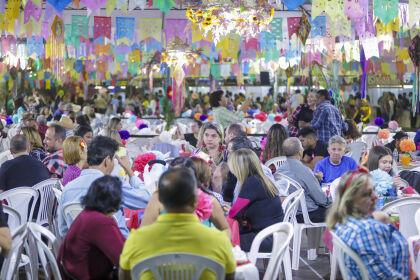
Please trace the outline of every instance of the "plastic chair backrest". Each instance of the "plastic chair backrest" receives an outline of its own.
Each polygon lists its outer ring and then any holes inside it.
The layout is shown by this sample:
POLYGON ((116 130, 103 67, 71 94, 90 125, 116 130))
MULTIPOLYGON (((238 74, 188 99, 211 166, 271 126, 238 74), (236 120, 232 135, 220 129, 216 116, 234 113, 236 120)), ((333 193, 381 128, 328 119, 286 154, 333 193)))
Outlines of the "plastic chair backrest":
POLYGON ((415 214, 415 221, 418 232, 420 233, 420 209, 418 209, 415 214))
POLYGON ((355 262, 358 267, 362 280, 369 280, 369 274, 367 269, 362 259, 345 243, 333 232, 331 230, 330 232, 332 236, 334 254, 338 261, 341 273, 344 280, 350 279, 349 275, 351 274, 350 269, 345 265, 344 258, 344 254, 350 258, 355 262))
POLYGON ((9 280, 14 279, 15 274, 19 274, 18 268, 20 261, 24 244, 27 238, 27 224, 23 224, 16 229, 12 234, 12 247, 5 258, 3 264, 0 275, 0 279, 5 280, 9 280))
POLYGON ((73 203, 70 203, 63 206, 63 216, 65 220, 68 227, 69 229, 71 225, 71 224, 83 210, 83 208, 81 204, 77 202, 73 203), (70 220, 69 218, 70 216, 70 220))
POLYGON ((58 189, 54 188, 53 187, 53 191, 55 196, 58 202, 59 201, 60 201, 62 193, 62 191, 58 189))
POLYGON ((411 236, 419 234, 419 232, 416 226, 416 223, 413 223, 413 215, 420 207, 420 197, 407 197, 395 200, 384 205, 381 210, 382 211, 387 213, 396 212, 399 214, 399 223, 400 221, 399 230, 406 239, 411 236))
POLYGON ((32 266, 34 269, 33 273, 38 273, 38 260, 40 260, 45 275, 47 279, 61 279, 61 277, 56 260, 59 248, 59 245, 56 238, 52 232, 36 223, 28 223, 28 238, 30 254, 31 262, 32 266), (45 240, 48 244, 46 246, 45 240), (49 248, 51 246, 52 250, 49 248))
POLYGON ((266 168, 267 167, 270 167, 270 165, 274 164, 274 165, 276 169, 277 170, 280 166, 286 162, 287 158, 283 156, 279 156, 281 157, 276 157, 269 160, 265 163, 266 168))
POLYGON ((330 185, 330 194, 333 202, 334 201, 335 201, 337 189, 339 185, 341 178, 340 176, 339 178, 335 179, 330 185))
POLYGON ((375 126, 368 126, 364 128, 363 131, 364 132, 379 132, 380 128, 381 127, 375 126))
POLYGON ((205 269, 206 270, 211 270, 215 275, 217 280, 221 279, 225 279, 225 270, 223 266, 215 260, 194 254, 182 253, 172 253, 168 254, 164 254, 155 256, 141 261, 134 266, 131 271, 131 279, 140 279, 140 277, 144 272, 149 271, 153 274, 156 280, 166 280, 177 279, 181 280, 185 279, 198 280, 205 269))
POLYGON ((159 151, 164 154, 170 152, 170 157, 175 158, 179 156, 179 149, 174 145, 167 143, 158 143, 154 145, 153 145, 150 150, 153 151, 159 151))
POLYGON ((349 152, 345 155, 352 158, 358 163, 360 162, 363 152, 364 150, 365 152, 367 148, 367 144, 363 142, 355 142, 348 144, 346 150, 349 150, 349 152))
POLYGON ((278 278, 280 271, 281 263, 286 250, 288 250, 290 242, 293 236, 293 227, 291 223, 286 223, 282 222, 284 223, 279 223, 266 228, 271 230, 270 227, 274 227, 276 231, 273 234, 273 247, 272 252, 263 280, 279 279, 278 278))
POLYGON ((284 212, 284 217, 283 222, 292 222, 292 224, 295 220, 297 210, 300 203, 301 196, 304 196, 304 192, 302 188, 288 195, 284 201, 283 201, 282 205, 284 212))
POLYGON ((50 206, 52 205, 48 205, 55 202, 55 196, 52 190, 54 188, 59 184, 59 179, 47 179, 31 187, 39 192, 39 207, 38 216, 34 218, 36 218, 36 222, 42 224, 40 225, 47 224, 48 222, 48 209, 52 207, 50 206))
POLYGON ((8 218, 7 223, 10 230, 12 232, 18 228, 22 223, 22 219, 20 214, 18 211, 7 205, 2 205, 3 209, 3 212, 8 215, 8 218))
POLYGON ((22 219, 22 222, 31 221, 36 203, 39 195, 37 191, 30 187, 17 187, 19 188, 14 188, 4 192, 0 194, 0 201, 6 200, 7 205, 18 211, 22 219), (31 207, 29 210, 29 206, 32 199, 31 207), (28 215, 29 212, 29 217, 28 215))

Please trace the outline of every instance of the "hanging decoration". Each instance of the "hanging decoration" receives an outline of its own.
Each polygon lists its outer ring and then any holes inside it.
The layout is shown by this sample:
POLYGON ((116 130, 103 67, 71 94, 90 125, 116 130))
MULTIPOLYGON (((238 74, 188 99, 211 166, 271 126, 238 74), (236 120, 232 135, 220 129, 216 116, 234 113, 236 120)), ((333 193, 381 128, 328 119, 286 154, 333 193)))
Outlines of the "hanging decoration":
POLYGON ((250 1, 210 0, 212 1, 205 1, 208 3, 197 6, 192 4, 191 9, 187 9, 186 16, 193 23, 198 24, 200 28, 204 30, 204 34, 205 38, 209 33, 213 35, 212 36, 215 43, 219 42, 221 38, 231 33, 235 33, 238 34, 246 39, 255 37, 262 31, 268 30, 269 24, 273 20, 274 12, 273 6, 265 1, 252 2, 250 1))
POLYGON ((175 67, 184 65, 194 61, 198 58, 201 52, 201 49, 195 50, 191 49, 188 43, 184 42, 176 35, 172 41, 168 43, 166 51, 162 53, 161 62, 165 63, 170 67, 175 67))

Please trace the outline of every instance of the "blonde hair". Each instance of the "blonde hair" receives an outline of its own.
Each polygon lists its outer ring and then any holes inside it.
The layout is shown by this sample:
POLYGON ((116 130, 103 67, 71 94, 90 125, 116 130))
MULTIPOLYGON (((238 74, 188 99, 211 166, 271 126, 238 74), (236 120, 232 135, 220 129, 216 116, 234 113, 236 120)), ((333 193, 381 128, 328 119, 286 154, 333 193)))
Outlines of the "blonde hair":
MULTIPOLYGON (((204 137, 204 134, 206 130, 211 129, 215 130, 219 136, 221 140, 220 141, 219 146, 223 145, 224 139, 224 130, 221 124, 214 122, 206 122, 201 126, 198 137, 198 144, 196 144, 200 147, 202 145, 204 137)), ((217 159, 215 159, 215 163, 218 164, 223 161, 223 152, 219 152, 217 159)), ((207 147, 203 146, 205 147, 201 147, 201 151, 208 153, 207 147)))
POLYGON ((333 229, 337 223, 342 224, 346 222, 348 217, 351 216, 357 219, 361 219, 364 215, 358 211, 354 205, 357 196, 360 191, 363 191, 363 187, 367 185, 370 177, 369 173, 361 172, 355 174, 346 188, 346 185, 351 176, 353 175, 354 171, 352 172, 347 172, 342 176, 337 189, 336 199, 330 208, 326 219, 329 229, 333 229))
POLYGON ((81 145, 82 139, 83 141, 82 137, 78 136, 71 136, 67 138, 66 138, 62 145, 63 158, 66 164, 71 165, 77 164, 77 163, 81 161, 81 154, 84 150, 81 145))
POLYGON ((229 155, 228 164, 230 171, 235 175, 238 180, 239 184, 239 190, 241 190, 243 184, 246 179, 251 176, 256 176, 261 178, 265 191, 272 197, 278 196, 279 192, 277 188, 274 184, 264 173, 262 169, 261 164, 256 154, 252 150, 243 148, 244 149, 239 149, 229 155))
POLYGON ((104 130, 104 131, 103 135, 112 139, 118 142, 121 147, 122 145, 122 141, 118 129, 117 131, 117 126, 121 121, 121 119, 119 118, 113 117, 109 122, 107 126, 104 130))
POLYGON ((34 150, 39 148, 44 149, 41 137, 38 131, 33 127, 22 127, 22 131, 23 135, 27 138, 31 146, 31 150, 34 150))

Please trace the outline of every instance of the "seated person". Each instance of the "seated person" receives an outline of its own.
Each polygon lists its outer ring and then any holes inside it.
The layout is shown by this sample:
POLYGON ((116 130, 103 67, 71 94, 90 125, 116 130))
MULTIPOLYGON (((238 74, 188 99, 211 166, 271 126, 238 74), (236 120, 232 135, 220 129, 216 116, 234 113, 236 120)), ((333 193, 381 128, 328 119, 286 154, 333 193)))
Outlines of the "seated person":
POLYGON ((327 148, 325 144, 317 138, 315 131, 309 127, 304 128, 300 129, 297 136, 301 142, 304 149, 302 160, 303 164, 313 170, 317 162, 328 156, 329 156, 327 148))
POLYGON ((11 139, 10 146, 10 151, 13 157, 13 159, 6 161, 0 168, 0 192, 6 191, 18 187, 31 187, 42 181, 50 178, 50 172, 41 161, 35 159, 29 156, 30 148, 30 144, 26 137, 22 135, 16 135, 11 139))
POLYGON ((329 156, 317 162, 315 166, 314 171, 318 179, 322 183, 331 183, 336 179, 342 176, 345 172, 353 170, 357 170, 358 167, 356 162, 353 158, 345 156, 346 140, 340 136, 336 135, 331 137, 328 144, 328 148, 329 156))
MULTIPOLYGON (((346 172, 342 177, 338 186, 336 199, 333 204, 329 212, 327 219, 328 227, 361 258, 367 269, 369 274, 369 279, 409 279, 409 252, 407 242, 398 230, 392 225, 390 225, 390 220, 384 212, 375 212, 378 198, 373 184, 369 174, 364 171, 346 172)), ((348 277, 352 279, 361 279, 357 264, 346 255, 344 263, 349 269, 349 273, 348 277)))
POLYGON ((2 267, 3 261, 4 261, 3 256, 7 256, 8 253, 12 246, 12 240, 9 228, 8 227, 7 220, 7 216, 3 211, 3 207, 1 203, 0 204, 0 246, 1 250, 0 261, 0 267, 2 267))
MULTIPOLYGON (((312 222, 325 222, 326 212, 331 203, 329 199, 322 190, 320 185, 313 173, 308 167, 304 166, 300 159, 302 158, 303 148, 298 138, 290 137, 283 142, 283 149, 287 158, 286 162, 282 164, 274 175, 275 179, 278 180, 281 178, 281 174, 283 174, 298 182, 304 190, 304 193, 309 216, 312 222)), ((297 212, 297 218, 298 222, 303 222, 303 217, 300 208, 297 212)), ((289 193, 294 191, 294 188, 290 188, 289 193)))
POLYGON ((119 210, 122 198, 121 182, 118 177, 104 176, 94 181, 81 202, 84 208, 74 221, 62 242, 57 259, 60 271, 64 279, 113 279, 112 276, 113 267, 118 267, 120 254, 121 254, 125 240, 114 219, 113 215, 119 210))
MULTIPOLYGON (((228 164, 229 168, 232 173, 238 180, 239 185, 237 198, 229 212, 229 217, 238 220, 240 227, 240 243, 241 249, 248 252, 255 237, 260 231, 272 225, 283 221, 284 215, 278 190, 274 183, 264 173, 261 167, 261 164, 256 154, 250 149, 242 148, 234 152, 229 155, 228 164)), ((273 243, 271 236, 262 241, 260 250, 267 252, 271 252, 273 243)))
MULTIPOLYGON (((215 260, 224 266, 226 275, 226 279, 234 279, 234 275, 236 264, 232 251, 232 246, 226 234, 216 229, 206 227, 201 224, 198 218, 194 213, 197 206, 198 195, 197 194, 197 182, 193 173, 190 168, 181 167, 169 170, 162 175, 159 181, 158 187, 159 199, 163 205, 165 210, 165 214, 160 215, 153 224, 134 230, 132 230, 124 246, 120 259, 120 266, 119 279, 131 279, 130 272, 137 263, 151 257, 162 254, 173 253, 187 253, 200 255, 215 260)), ((210 272, 205 270, 199 279, 215 279, 214 275, 210 272)), ((142 275, 142 279, 153 279, 149 270, 142 275)))
POLYGON ((401 151, 400 144, 402 140, 408 139, 408 135, 407 133, 403 131, 398 131, 393 137, 394 140, 384 146, 388 148, 392 151, 393 153, 395 149, 398 153, 398 154, 402 154, 403 152, 401 151))

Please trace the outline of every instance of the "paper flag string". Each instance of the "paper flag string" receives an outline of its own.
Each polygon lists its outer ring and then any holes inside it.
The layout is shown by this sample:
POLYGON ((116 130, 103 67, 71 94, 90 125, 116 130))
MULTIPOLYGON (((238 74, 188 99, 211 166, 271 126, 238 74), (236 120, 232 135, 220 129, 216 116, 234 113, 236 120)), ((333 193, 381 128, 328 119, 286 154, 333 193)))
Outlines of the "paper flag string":
POLYGON ((299 7, 301 5, 305 3, 307 1, 305 0, 282 0, 282 2, 288 9, 288 10, 292 11, 299 7))
POLYGON ((350 38, 351 36, 351 21, 346 18, 342 16, 338 16, 335 18, 330 20, 330 26, 331 36, 334 37, 338 36, 341 34, 345 36, 350 38))
POLYGON ((316 18, 318 16, 323 12, 325 11, 327 3, 327 0, 312 0, 312 18, 316 18))
POLYGON ((106 12, 107 16, 110 16, 112 12, 116 7, 116 0, 108 0, 106 4, 106 12))
POLYGON ((117 0, 116 7, 117 9, 121 9, 125 6, 127 5, 127 0, 117 0))
POLYGON ((24 11, 24 23, 27 23, 29 20, 31 16, 37 21, 39 21, 41 17, 42 13, 42 9, 41 6, 38 6, 34 4, 31 0, 29 0, 26 5, 24 11))
POLYGON ((403 3, 399 3, 398 10, 399 10, 398 15, 400 26, 401 27, 409 27, 409 4, 403 3))
POLYGON ((208 77, 210 74, 210 64, 201 64, 200 67, 200 76, 203 77, 208 77))
POLYGON ((361 41, 364 51, 366 59, 368 59, 372 57, 379 57, 379 55, 378 42, 376 37, 372 37, 361 41))
MULTIPOLYGON (((420 20, 420 0, 410 0, 409 3, 409 9, 408 7, 409 13, 409 26, 410 28, 417 23, 418 24, 420 20)), ((419 27, 419 25, 416 26, 419 27)))
POLYGON ((267 35, 267 40, 278 40, 282 41, 283 40, 282 27, 283 18, 274 18, 270 24, 269 31, 269 32, 267 35))
POLYGON ((177 36, 184 42, 189 42, 189 32, 186 32, 186 27, 188 26, 189 20, 187 19, 166 19, 165 24, 165 33, 166 41, 167 45, 175 36, 177 36))
POLYGON ((309 35, 311 28, 311 26, 307 18, 306 14, 303 14, 303 15, 300 20, 297 34, 303 44, 304 46, 309 35))
POLYGON ((364 12, 360 6, 359 4, 359 0, 345 0, 344 5, 344 14, 350 19, 358 19, 364 16, 364 12))
POLYGON ((80 0, 84 5, 92 11, 96 11, 98 9, 102 7, 106 4, 107 0, 80 0))
POLYGON ((133 10, 137 7, 138 7, 143 10, 146 8, 147 0, 130 0, 129 3, 128 9, 129 11, 133 10))
POLYGON ((301 18, 299 17, 288 17, 287 20, 288 28, 289 40, 292 36, 292 35, 296 33, 297 34, 299 27, 299 23, 301 18))
POLYGON ((102 36, 111 39, 111 29, 112 25, 111 21, 111 17, 103 17, 95 16, 94 19, 94 40, 102 36))
POLYGON ((175 2, 171 0, 159 0, 157 1, 153 1, 153 5, 157 8, 159 8, 162 12, 167 13, 174 5, 175 7, 175 2))
POLYGON ((311 38, 313 38, 317 36, 326 36, 326 16, 319 16, 314 19, 315 20, 310 21, 311 27, 311 38))
POLYGON ((72 15, 72 31, 71 33, 74 41, 73 41, 76 48, 78 48, 78 47, 80 43, 80 37, 87 39, 89 38, 89 33, 88 35, 89 27, 89 19, 91 18, 81 15, 72 15))
POLYGON ((140 18, 139 21, 139 27, 140 25, 139 34, 139 41, 142 41, 150 37, 155 39, 160 42, 162 41, 161 35, 162 27, 162 20, 159 18, 140 18))
POLYGON ((198 24, 192 23, 191 26, 192 39, 192 43, 194 43, 198 41, 204 40, 208 42, 213 42, 212 37, 212 33, 210 32, 207 33, 207 37, 204 37, 203 30, 200 28, 198 24))
POLYGON ((392 20, 397 17, 398 17, 398 0, 375 0, 373 6, 374 4, 374 15, 380 19, 381 19, 384 24, 387 24, 392 20))
POLYGON ((65 36, 64 35, 65 28, 63 20, 57 16, 56 16, 52 25, 51 26, 51 30, 53 33, 54 37, 58 40, 63 40, 61 39, 65 36))
POLYGON ((325 10, 325 12, 329 17, 331 20, 335 20, 336 22, 337 17, 341 16, 344 18, 346 17, 344 13, 344 0, 328 0, 327 3, 325 10))
POLYGON ((0 0, 0 13, 3 13, 4 15, 5 9, 5 0, 0 0))
POLYGON ((130 42, 134 39, 134 27, 135 19, 130 17, 117 17, 116 20, 116 30, 117 40, 125 38, 129 39, 129 43, 130 42))
POLYGON ((44 45, 42 40, 41 38, 37 40, 35 37, 27 37, 27 55, 30 56, 35 53, 39 58, 42 58, 43 56, 44 45))
MULTIPOLYGON (((63 11, 65 7, 66 7, 73 1, 71 0, 47 0, 47 2, 48 2, 59 12, 63 11)), ((10 1, 9 2, 10 4, 10 1)))

